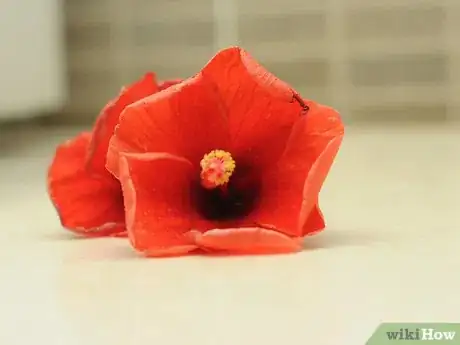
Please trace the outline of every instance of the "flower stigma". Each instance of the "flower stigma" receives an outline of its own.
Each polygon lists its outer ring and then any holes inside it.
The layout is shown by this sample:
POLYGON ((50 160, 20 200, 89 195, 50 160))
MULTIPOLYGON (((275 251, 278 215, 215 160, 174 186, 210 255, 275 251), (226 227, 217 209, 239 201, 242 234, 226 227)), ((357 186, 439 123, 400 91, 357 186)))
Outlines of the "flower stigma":
POLYGON ((212 189, 220 187, 222 188, 225 187, 234 171, 236 166, 235 162, 229 152, 222 150, 214 150, 204 155, 204 156, 200 162, 201 170, 201 184, 204 188, 208 189, 212 189))

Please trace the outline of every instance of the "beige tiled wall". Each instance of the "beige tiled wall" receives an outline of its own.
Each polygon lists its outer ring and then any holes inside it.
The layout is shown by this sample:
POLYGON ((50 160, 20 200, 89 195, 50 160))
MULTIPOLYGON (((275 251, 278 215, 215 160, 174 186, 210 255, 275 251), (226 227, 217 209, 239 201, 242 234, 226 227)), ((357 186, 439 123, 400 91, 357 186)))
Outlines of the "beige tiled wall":
MULTIPOLYGON (((247 49, 270 70, 293 85, 307 97, 334 104, 347 118, 368 120, 397 119, 443 120, 458 116, 460 87, 460 46, 456 41, 460 28, 460 4, 454 0, 387 0, 383 2, 360 0, 253 0, 227 0, 234 2, 238 10, 235 23, 238 34, 238 43, 247 49)), ((134 79, 147 70, 154 70, 162 78, 186 77, 198 70, 216 50, 214 0, 124 0, 67 0, 67 31, 71 102, 67 110, 75 117, 91 119, 108 98, 116 93, 121 85, 134 79)))
POLYGON ((193 6, 186 0, 151 1, 146 0, 67 0, 67 33, 68 61, 71 100, 66 112, 74 121, 91 121, 107 100, 117 94, 121 86, 138 78, 147 71, 154 70, 161 79, 183 77, 191 75, 202 66, 213 53, 213 33, 212 0, 195 0, 193 6))

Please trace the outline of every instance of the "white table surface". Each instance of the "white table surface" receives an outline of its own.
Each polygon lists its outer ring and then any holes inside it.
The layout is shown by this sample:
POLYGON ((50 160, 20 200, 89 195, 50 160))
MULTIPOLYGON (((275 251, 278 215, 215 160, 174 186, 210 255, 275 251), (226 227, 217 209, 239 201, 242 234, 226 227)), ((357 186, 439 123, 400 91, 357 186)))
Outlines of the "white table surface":
POLYGON ((5 345, 106 345, 155 344, 162 345, 277 345, 281 344, 330 345, 362 345, 381 321, 460 322, 460 185, 460 127, 411 126, 400 127, 348 128, 344 146, 322 193, 322 204, 329 226, 327 231, 307 241, 305 251, 295 255, 267 257, 190 257, 167 259, 147 259, 137 256, 124 239, 75 239, 62 230, 45 192, 45 170, 55 143, 68 135, 66 131, 42 132, 22 132, 13 136, 0 132, 0 344, 5 345))

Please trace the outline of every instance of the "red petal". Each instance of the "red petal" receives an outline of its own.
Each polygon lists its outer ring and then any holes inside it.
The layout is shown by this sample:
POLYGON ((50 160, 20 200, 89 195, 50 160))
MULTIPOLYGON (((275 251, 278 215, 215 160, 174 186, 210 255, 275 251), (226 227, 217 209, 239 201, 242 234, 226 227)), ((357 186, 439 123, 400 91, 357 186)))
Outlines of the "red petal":
POLYGON ((159 91, 154 74, 150 73, 145 75, 142 79, 123 89, 117 98, 109 102, 102 110, 94 126, 93 136, 88 157, 88 167, 94 171, 104 173, 106 172, 105 163, 110 139, 118 122, 121 112, 129 105, 141 99, 159 91))
POLYGON ((148 256, 181 255, 196 249, 196 245, 190 239, 187 234, 195 224, 197 216, 191 203, 190 184, 194 170, 191 163, 184 158, 167 154, 125 154, 121 156, 119 173, 125 199, 126 221, 129 237, 134 248, 148 256))
POLYGON ((50 198, 58 212, 62 225, 72 231, 90 236, 99 236, 115 234, 124 230, 124 217, 123 202, 120 185, 117 180, 107 173, 102 175, 92 175, 85 170, 85 160, 91 137, 91 133, 83 133, 57 147, 56 153, 48 172, 48 190, 50 198))
POLYGON ((128 234, 126 230, 121 232, 111 235, 113 236, 111 237, 117 237, 124 238, 128 237, 128 234))
POLYGON ((244 254, 268 254, 296 252, 302 250, 302 243, 301 239, 293 239, 279 232, 267 229, 259 228, 230 228, 228 229, 216 229, 210 230, 204 233, 194 233, 195 237, 195 242, 201 247, 208 250, 215 250, 229 253, 244 254))
POLYGON ((304 227, 303 236, 310 236, 315 234, 323 230, 324 230, 325 226, 326 226, 323 214, 318 204, 317 202, 309 215, 305 225, 304 227))
POLYGON ((163 152, 184 157, 197 166, 203 155, 215 149, 226 149, 228 145, 227 120, 222 111, 221 106, 214 90, 201 76, 197 76, 167 89, 131 106, 127 107, 120 118, 120 122, 111 140, 107 160, 107 167, 114 175, 118 177, 118 156, 120 152, 136 153, 155 152, 163 152))
POLYGON ((285 152, 274 168, 266 171, 263 177, 263 185, 260 198, 261 202, 257 209, 253 214, 258 224, 279 229, 292 236, 303 236, 313 232, 316 232, 324 227, 324 221, 317 205, 320 190, 338 151, 343 137, 344 128, 338 113, 332 109, 309 101, 310 111, 296 123, 288 142, 285 152))
POLYGON ((159 83, 159 89, 160 91, 170 87, 183 81, 182 79, 175 79, 171 80, 167 80, 159 83))
POLYGON ((294 98, 294 91, 286 84, 268 72, 250 57, 248 53, 239 48, 229 48, 218 53, 204 68, 202 72, 204 76, 214 84, 221 96, 228 113, 233 156, 238 160, 250 161, 252 165, 258 166, 262 169, 273 164, 282 153, 295 121, 299 118, 303 109, 294 98))

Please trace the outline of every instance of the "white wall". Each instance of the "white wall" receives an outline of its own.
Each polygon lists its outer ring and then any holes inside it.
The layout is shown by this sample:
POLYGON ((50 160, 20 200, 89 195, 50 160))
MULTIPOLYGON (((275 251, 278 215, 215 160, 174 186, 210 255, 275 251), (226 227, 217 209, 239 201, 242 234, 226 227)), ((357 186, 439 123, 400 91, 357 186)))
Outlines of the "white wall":
POLYGON ((62 42, 63 29, 61 0, 41 0, 37 1, 25 0, 0 0, 0 119, 4 119, 24 117, 32 117, 44 112, 59 110, 63 103, 66 95, 63 40, 62 42))

